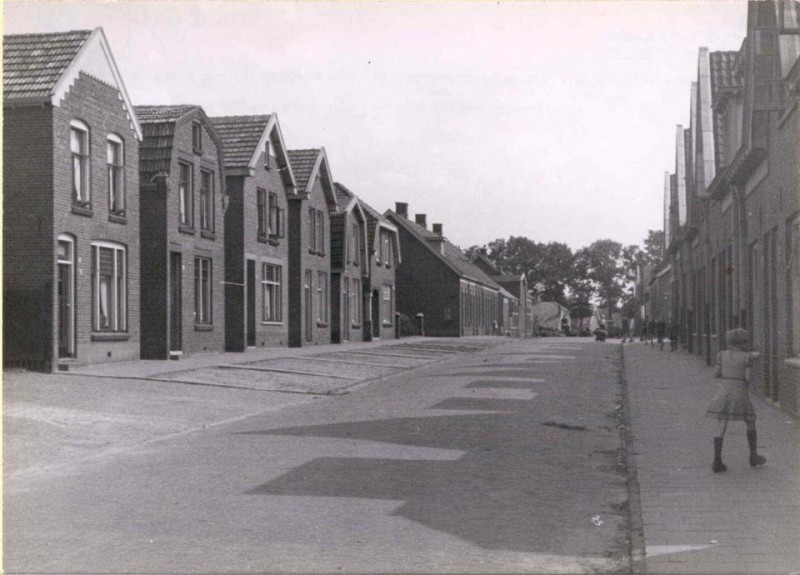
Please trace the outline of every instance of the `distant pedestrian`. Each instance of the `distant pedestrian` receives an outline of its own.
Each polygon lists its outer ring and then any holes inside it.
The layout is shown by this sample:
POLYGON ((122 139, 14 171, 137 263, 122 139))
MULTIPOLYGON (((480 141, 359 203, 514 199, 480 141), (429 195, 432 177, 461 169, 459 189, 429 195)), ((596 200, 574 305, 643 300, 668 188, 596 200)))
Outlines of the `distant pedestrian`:
POLYGON ((631 342, 634 341, 630 337, 630 319, 625 316, 622 320, 622 339, 621 343, 624 344, 629 337, 631 342))
POLYGON ((656 324, 656 331, 657 341, 659 345, 659 349, 663 352, 664 340, 666 333, 666 324, 663 320, 659 320, 656 324))
POLYGON ((723 441, 729 420, 743 420, 746 426, 749 451, 749 464, 754 467, 766 464, 766 459, 757 453, 756 414, 748 392, 753 354, 746 350, 749 339, 748 332, 740 327, 726 332, 725 339, 730 349, 718 353, 714 376, 722 379, 707 411, 707 415, 719 421, 719 435, 714 438, 714 458, 712 469, 714 473, 725 472, 727 468, 722 462, 721 456, 723 441))
POLYGON ((641 330, 640 341, 642 341, 646 344, 647 344, 648 336, 648 320, 645 318, 642 322, 642 326, 641 330))
POLYGON ((671 321, 669 327, 668 334, 670 341, 671 352, 677 351, 680 331, 679 325, 675 321, 671 321))
POLYGON ((655 336, 656 328, 656 323, 655 321, 651 319, 648 323, 648 343, 653 346, 653 340, 655 336))

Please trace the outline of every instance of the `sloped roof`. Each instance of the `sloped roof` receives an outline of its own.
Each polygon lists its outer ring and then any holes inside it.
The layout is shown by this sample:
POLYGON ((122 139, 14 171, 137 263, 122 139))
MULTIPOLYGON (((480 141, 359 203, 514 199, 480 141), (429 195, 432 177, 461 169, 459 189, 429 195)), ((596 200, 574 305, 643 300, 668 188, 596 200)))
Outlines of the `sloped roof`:
POLYGON ((721 90, 732 89, 738 89, 743 87, 743 79, 738 71, 738 61, 739 51, 718 51, 710 53, 710 70, 712 94, 716 97, 721 90))
POLYGON ((443 237, 393 212, 388 211, 392 221, 396 222, 418 239, 422 243, 428 246, 430 250, 446 263, 458 275, 496 289, 501 288, 494 280, 473 263, 469 259, 463 251, 443 237), (444 243, 442 253, 433 245, 440 241, 444 243))
POLYGON ((338 182, 335 182, 334 187, 337 203, 338 206, 343 207, 347 206, 352 200, 356 195, 348 189, 342 184, 338 182))
POLYGON ((3 63, 4 97, 6 101, 13 99, 24 99, 47 98, 53 92, 58 81, 78 54, 81 48, 91 35, 93 30, 78 30, 55 33, 8 35, 3 37, 3 63))
POLYGON ((186 115, 198 108, 198 105, 193 105, 186 104, 182 105, 136 105, 135 109, 140 122, 142 123, 176 122, 186 115))
POLYGON ((304 191, 306 188, 320 152, 320 149, 303 149, 299 150, 288 150, 289 159, 299 191, 304 191))
POLYGON ((244 116, 211 117, 210 119, 222 142, 226 168, 244 168, 248 167, 255 151, 259 146, 263 134, 270 120, 272 115, 252 115, 244 116))
POLYGON ((368 245, 374 245, 376 231, 379 223, 387 224, 394 227, 392 223, 376 210, 360 198, 357 198, 365 214, 367 222, 367 237, 368 245))

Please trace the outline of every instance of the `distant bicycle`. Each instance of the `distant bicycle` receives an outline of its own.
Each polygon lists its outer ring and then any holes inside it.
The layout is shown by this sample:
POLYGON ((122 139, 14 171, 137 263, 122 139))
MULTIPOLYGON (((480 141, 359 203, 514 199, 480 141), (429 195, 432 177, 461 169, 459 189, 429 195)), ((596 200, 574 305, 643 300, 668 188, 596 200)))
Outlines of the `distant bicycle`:
POLYGON ((598 329, 593 332, 595 336, 595 341, 598 342, 605 342, 608 334, 606 330, 602 329, 598 329))

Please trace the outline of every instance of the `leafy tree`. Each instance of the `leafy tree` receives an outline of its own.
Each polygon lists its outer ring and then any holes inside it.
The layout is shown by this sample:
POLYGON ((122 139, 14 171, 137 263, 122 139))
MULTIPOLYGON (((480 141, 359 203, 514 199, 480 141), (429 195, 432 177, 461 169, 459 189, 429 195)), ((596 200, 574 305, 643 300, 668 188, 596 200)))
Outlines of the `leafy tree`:
POLYGON ((622 244, 609 239, 595 241, 589 246, 578 251, 576 257, 579 261, 579 265, 584 270, 585 276, 592 284, 597 298, 602 306, 606 307, 610 310, 615 309, 622 298, 624 292, 625 276, 625 268, 622 256, 622 244))

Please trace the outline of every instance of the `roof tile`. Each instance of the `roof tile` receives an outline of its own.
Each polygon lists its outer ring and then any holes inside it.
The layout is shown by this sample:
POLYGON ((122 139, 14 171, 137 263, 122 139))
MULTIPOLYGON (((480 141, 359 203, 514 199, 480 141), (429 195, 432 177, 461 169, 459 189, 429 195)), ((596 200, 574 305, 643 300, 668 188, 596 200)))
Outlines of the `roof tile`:
POLYGON ((3 64, 4 100, 45 98, 50 96, 58 80, 77 55, 84 44, 92 33, 91 29, 65 32, 37 34, 6 35, 3 39, 3 64))
POLYGON ((320 153, 321 149, 304 149, 300 150, 289 150, 288 154, 293 174, 294 174, 297 186, 299 191, 305 191, 310 177, 317 159, 320 153))
POLYGON ((238 116, 214 117, 210 119, 222 142, 224 152, 225 168, 247 168, 250 161, 271 118, 271 115, 252 115, 250 116, 238 116))

